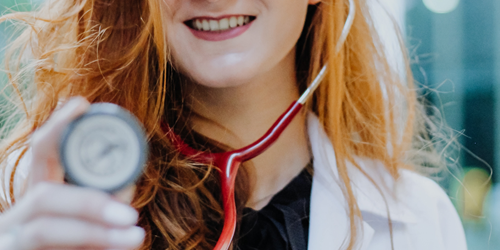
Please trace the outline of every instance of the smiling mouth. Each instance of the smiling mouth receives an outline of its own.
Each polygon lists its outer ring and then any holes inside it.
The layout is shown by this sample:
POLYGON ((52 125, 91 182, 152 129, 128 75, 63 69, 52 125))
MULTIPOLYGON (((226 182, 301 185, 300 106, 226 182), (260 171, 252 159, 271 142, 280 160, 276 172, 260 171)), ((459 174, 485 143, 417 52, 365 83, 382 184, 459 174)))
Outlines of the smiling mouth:
POLYGON ((185 24, 190 28, 197 31, 207 32, 214 33, 219 33, 229 31, 241 27, 246 26, 255 20, 257 18, 254 16, 248 16, 241 15, 237 16, 233 16, 225 17, 217 19, 201 18, 197 18, 186 21, 185 24))

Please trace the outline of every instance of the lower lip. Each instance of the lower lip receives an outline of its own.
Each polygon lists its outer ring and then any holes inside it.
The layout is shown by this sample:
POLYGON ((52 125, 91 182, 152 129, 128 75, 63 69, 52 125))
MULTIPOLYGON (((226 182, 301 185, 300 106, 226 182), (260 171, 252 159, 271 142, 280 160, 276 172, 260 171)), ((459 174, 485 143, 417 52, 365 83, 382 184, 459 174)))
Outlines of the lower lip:
POLYGON ((242 34, 247 30, 248 30, 253 21, 243 26, 241 26, 223 31, 215 31, 217 32, 210 31, 196 30, 189 27, 190 30, 193 34, 197 38, 209 41, 221 41, 237 37, 242 34))

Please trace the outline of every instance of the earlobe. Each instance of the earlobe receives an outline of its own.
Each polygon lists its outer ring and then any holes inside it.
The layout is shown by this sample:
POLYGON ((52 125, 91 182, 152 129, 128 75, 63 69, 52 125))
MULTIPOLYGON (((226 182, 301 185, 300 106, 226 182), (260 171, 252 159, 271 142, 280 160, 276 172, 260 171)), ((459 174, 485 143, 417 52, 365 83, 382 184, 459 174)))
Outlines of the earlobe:
POLYGON ((317 4, 318 3, 322 1, 320 0, 308 0, 308 4, 313 5, 317 4))

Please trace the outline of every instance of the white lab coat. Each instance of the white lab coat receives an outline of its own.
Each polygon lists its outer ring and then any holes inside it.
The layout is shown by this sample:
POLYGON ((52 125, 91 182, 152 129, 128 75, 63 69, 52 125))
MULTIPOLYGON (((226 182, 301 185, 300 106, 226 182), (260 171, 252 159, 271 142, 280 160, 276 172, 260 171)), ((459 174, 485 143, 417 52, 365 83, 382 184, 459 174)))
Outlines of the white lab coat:
MULTIPOLYGON (((350 168, 350 173, 358 205, 362 213, 363 221, 358 234, 360 238, 357 250, 392 250, 387 210, 389 210, 392 223, 392 227, 394 250, 465 250, 466 246, 463 228, 456 211, 444 191, 432 180, 407 170, 402 170, 400 178, 395 182, 391 180, 390 176, 379 162, 368 159, 358 159, 358 163, 377 183, 383 191, 388 207, 386 206, 383 198, 372 183, 354 167, 350 168)), ((316 116, 311 113, 308 117, 308 131, 312 149, 314 172, 311 197, 309 239, 308 250, 331 250, 344 249, 349 239, 349 217, 347 213, 347 203, 340 187, 334 149, 318 120, 316 116)), ((29 172, 28 165, 30 152, 26 156, 19 165, 15 183, 20 184, 29 172)), ((4 177, 6 181, 10 175, 10 168, 4 177)), ((17 157, 13 154, 11 158, 12 163, 17 157)), ((15 191, 19 191, 18 185, 15 191)))
MULTIPOLYGON (((395 250, 467 250, 464 231, 458 215, 456 211, 445 192, 434 181, 408 170, 401 170, 399 179, 395 181, 391 180, 389 173, 384 169, 381 163, 373 160, 360 158, 356 161, 380 187, 387 202, 374 185, 361 172, 351 165, 348 165, 350 175, 358 205, 362 215, 362 223, 358 228, 359 241, 356 249, 367 250, 392 250, 387 211, 389 211, 392 223, 393 245, 395 250)), ((314 172, 312 187, 310 215, 309 241, 308 250, 330 250, 345 249, 348 243, 350 234, 349 219, 347 212, 348 205, 339 183, 335 154, 333 147, 325 133, 316 116, 309 114, 308 119, 308 131, 312 149, 314 172)))

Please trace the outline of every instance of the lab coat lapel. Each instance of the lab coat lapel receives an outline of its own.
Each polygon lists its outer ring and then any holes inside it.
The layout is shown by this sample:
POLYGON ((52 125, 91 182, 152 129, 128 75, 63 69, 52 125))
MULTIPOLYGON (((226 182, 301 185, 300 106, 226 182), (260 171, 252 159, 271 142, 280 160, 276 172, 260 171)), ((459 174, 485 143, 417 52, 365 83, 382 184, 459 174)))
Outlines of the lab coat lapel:
MULTIPOLYGON (((313 158, 314 174, 311 195, 310 221, 308 250, 344 249, 349 243, 350 227, 348 212, 348 205, 340 188, 335 155, 332 145, 314 114, 309 114, 308 121, 308 131, 312 150, 313 158)), ((365 250, 369 245, 374 233, 373 228, 367 223, 363 221, 363 225, 358 232, 360 246, 358 249, 365 250)))

